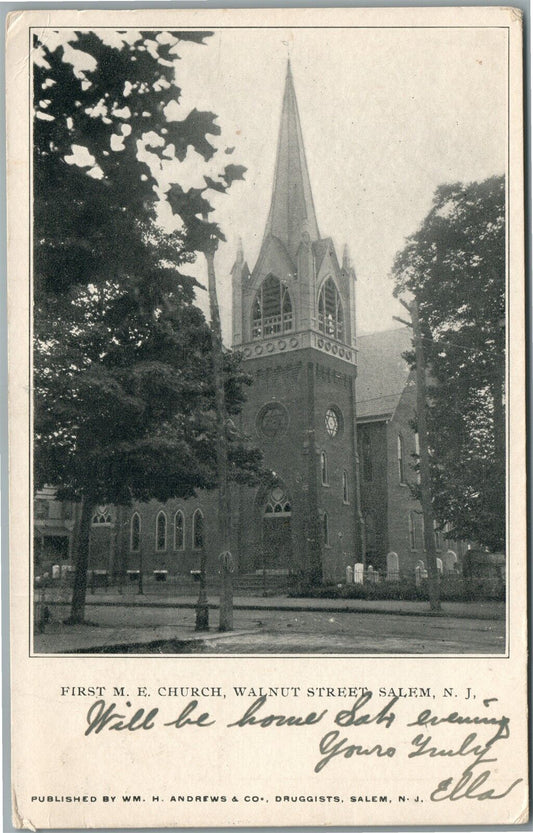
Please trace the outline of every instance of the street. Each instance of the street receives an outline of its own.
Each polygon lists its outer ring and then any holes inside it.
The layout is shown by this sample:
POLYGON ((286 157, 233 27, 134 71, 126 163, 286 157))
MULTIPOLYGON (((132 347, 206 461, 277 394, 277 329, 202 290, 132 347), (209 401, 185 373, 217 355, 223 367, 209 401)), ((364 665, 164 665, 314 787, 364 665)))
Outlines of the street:
POLYGON ((490 619, 425 615, 426 606, 416 615, 405 612, 381 612, 260 609, 234 609, 234 632, 223 634, 218 633, 218 610, 209 610, 210 632, 203 634, 194 632, 195 610, 191 608, 144 605, 128 606, 100 605, 96 603, 87 606, 86 619, 99 627, 60 625, 60 619, 68 615, 68 607, 53 606, 53 617, 56 621, 46 626, 45 633, 36 637, 35 650, 39 652, 60 652, 72 650, 106 650, 113 646, 135 646, 135 653, 162 653, 191 652, 226 653, 421 654, 502 654, 505 650, 505 622, 503 618, 490 619))

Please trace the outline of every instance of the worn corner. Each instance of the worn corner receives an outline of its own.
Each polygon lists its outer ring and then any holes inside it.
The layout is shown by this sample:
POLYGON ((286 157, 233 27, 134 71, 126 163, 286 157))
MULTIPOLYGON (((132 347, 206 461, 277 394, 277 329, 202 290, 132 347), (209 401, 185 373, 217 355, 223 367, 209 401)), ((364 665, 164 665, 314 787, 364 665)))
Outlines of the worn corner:
POLYGON ((12 818, 13 826, 18 829, 28 829, 35 832, 37 829, 30 820, 26 818, 20 813, 15 790, 13 788, 12 793, 12 818))

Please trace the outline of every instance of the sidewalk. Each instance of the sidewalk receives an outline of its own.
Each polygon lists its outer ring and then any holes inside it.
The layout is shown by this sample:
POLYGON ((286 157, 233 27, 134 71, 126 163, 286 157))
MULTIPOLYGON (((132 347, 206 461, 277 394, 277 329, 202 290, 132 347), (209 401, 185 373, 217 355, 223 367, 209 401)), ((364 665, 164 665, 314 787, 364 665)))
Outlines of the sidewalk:
POLYGON ((98 627, 87 625, 66 625, 55 623, 46 627, 46 632, 34 635, 34 653, 38 654, 83 652, 101 648, 114 649, 126 649, 130 654, 135 646, 139 646, 141 654, 143 645, 162 643, 176 641, 186 646, 192 643, 246 636, 253 632, 239 628, 229 633, 220 633, 213 629, 207 632, 196 632, 192 626, 180 625, 176 626, 132 627, 98 627))
MULTIPOLYGON (((432 616, 436 615, 467 619, 500 620, 505 619, 505 603, 492 601, 452 602, 441 602, 442 610, 440 614, 431 614, 428 601, 344 599, 289 598, 285 596, 238 596, 234 597, 233 606, 235 610, 265 610, 331 612, 359 612, 415 616, 432 616)), ((122 607, 150 607, 196 609, 196 598, 190 595, 171 597, 147 593, 143 595, 121 594, 110 591, 100 591, 95 594, 87 594, 86 605, 122 607)), ((65 597, 56 602, 51 592, 50 596, 46 595, 44 603, 50 605, 66 603, 65 597)), ((209 609, 219 609, 218 595, 212 594, 209 603, 209 609)))

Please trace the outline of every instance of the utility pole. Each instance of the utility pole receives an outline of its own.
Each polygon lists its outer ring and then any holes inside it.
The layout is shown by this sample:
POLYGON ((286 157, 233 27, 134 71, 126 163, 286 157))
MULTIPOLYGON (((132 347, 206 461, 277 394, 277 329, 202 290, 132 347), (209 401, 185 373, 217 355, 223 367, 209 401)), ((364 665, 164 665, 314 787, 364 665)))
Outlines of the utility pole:
MULTIPOLYGON (((353 421, 353 429, 354 457, 355 463, 354 467, 355 477, 355 496, 356 510, 358 541, 361 553, 361 558, 364 570, 366 570, 366 532, 365 523, 362 512, 361 493, 361 464, 359 456, 358 433, 357 425, 355 415, 353 421)), ((353 395, 355 398, 355 389, 353 395)))
POLYGON ((143 543, 141 540, 139 551, 139 564, 138 587, 138 595, 144 595, 143 580, 144 569, 143 558, 143 543))
POLYGON ((196 605, 195 631, 209 631, 209 611, 206 586, 206 552, 204 547, 201 552, 199 578, 199 593, 196 605))
MULTIPOLYGON (((219 631, 233 631, 233 559, 230 551, 231 533, 231 499, 228 482, 227 418, 225 405, 223 355, 220 316, 217 296, 214 258, 216 247, 216 240, 212 239, 205 254, 207 265, 211 323, 212 352, 213 374, 217 431, 216 448, 216 456, 218 480, 218 506, 219 540, 221 545, 220 562, 222 581, 219 610, 219 631)), ((202 218, 207 222, 207 215, 202 218)))
POLYGON ((410 314, 412 322, 406 322, 395 316, 396 320, 412 328, 416 362, 417 422, 419 441, 419 460, 420 488, 424 527, 424 540, 428 573, 428 582, 430 609, 434 611, 440 611, 439 584, 434 529, 434 516, 432 502, 426 412, 427 395, 426 384, 426 368, 422 337, 420 326, 417 300, 412 301, 409 305, 400 298, 400 302, 410 314))

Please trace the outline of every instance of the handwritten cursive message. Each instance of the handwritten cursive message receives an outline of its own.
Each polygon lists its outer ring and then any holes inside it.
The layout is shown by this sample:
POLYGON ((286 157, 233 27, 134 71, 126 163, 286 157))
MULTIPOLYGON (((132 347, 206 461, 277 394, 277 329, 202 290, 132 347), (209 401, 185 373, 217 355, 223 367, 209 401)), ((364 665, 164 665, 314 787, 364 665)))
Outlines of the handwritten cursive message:
MULTIPOLYGON (((268 694, 262 693, 224 726, 231 731, 254 732, 286 727, 305 733, 319 725, 318 757, 313 766, 314 773, 318 775, 335 760, 380 758, 387 759, 439 759, 447 772, 429 792, 430 801, 437 802, 467 799, 480 801, 504 799, 523 779, 495 779, 499 751, 511 734, 510 718, 498 711, 497 698, 488 698, 481 701, 482 712, 438 711, 426 707, 412 715, 412 703, 403 701, 400 693, 387 698, 382 706, 370 690, 362 690, 351 702, 349 707, 336 710, 325 708, 299 713, 272 711, 268 694), (390 739, 393 726, 408 737, 408 744, 395 745, 390 739), (454 741, 447 743, 443 734, 445 727, 454 727, 454 741), (456 758, 460 766, 453 766, 456 758)), ((131 700, 125 700, 122 705, 99 698, 90 705, 86 717, 85 736, 97 735, 103 732, 171 731, 187 728, 208 729, 217 723, 217 717, 195 698, 189 700, 177 714, 163 716, 159 707, 147 708, 134 706, 131 700)))

